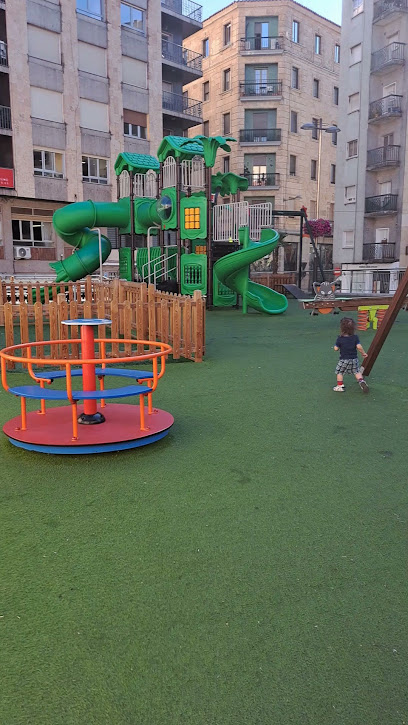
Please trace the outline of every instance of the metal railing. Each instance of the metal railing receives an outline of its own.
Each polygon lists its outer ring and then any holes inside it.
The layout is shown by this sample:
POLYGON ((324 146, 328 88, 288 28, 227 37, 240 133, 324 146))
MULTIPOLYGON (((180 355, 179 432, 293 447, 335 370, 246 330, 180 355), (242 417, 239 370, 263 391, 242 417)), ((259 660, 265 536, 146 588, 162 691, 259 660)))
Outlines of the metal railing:
POLYGON ((379 0, 379 2, 374 3, 373 16, 373 22, 377 21, 392 12, 399 11, 408 11, 408 0, 379 0))
POLYGON ((397 211, 398 195, 396 194, 387 194, 370 197, 365 198, 365 214, 376 213, 393 212, 397 211))
POLYGON ((166 91, 163 91, 162 98, 162 103, 163 109, 167 111, 181 113, 185 115, 196 117, 202 119, 202 105, 201 101, 193 100, 181 95, 166 91))
POLYGON ((244 172, 244 177, 248 179, 249 185, 251 187, 279 186, 280 182, 280 173, 250 173, 244 172))
POLYGON ((368 243, 363 245, 363 261, 368 261, 372 262, 377 261, 383 262, 382 261, 390 262, 396 260, 395 253, 395 243, 368 243))
MULTIPOLYGON (((339 288, 339 294, 347 294, 362 296, 373 294, 383 294, 390 295, 394 294, 405 271, 404 269, 394 269, 384 270, 374 269, 346 270, 342 269, 340 277, 335 280, 339 288)), ((331 279, 328 275, 327 279, 331 279)))
POLYGON ((284 44, 284 36, 276 36, 264 37, 258 36, 256 37, 240 38, 240 51, 254 51, 283 50, 284 44))
POLYGON ((269 128, 271 129, 240 129, 240 142, 255 143, 281 142, 281 129, 269 128))
POLYGON ((202 55, 191 50, 187 49, 182 46, 169 41, 165 39, 162 39, 162 58, 171 62, 179 64, 197 71, 202 71, 202 55))
POLYGON ((240 82, 240 97, 278 97, 282 95, 282 81, 278 80, 279 81, 261 82, 240 82))
POLYGON ((10 129, 12 128, 11 121, 11 111, 10 107, 2 106, 0 106, 0 129, 12 130, 10 129))
POLYGON ((371 54, 371 71, 374 72, 396 63, 404 63, 404 55, 405 43, 394 42, 371 54))
POLYGON ((8 65, 7 44, 3 41, 0 40, 0 66, 7 67, 8 67, 8 65))
POLYGON ((368 150, 367 155, 367 168, 376 168, 378 167, 398 165, 400 161, 400 145, 388 145, 390 146, 385 146, 374 149, 368 150))
POLYGON ((369 120, 382 117, 393 116, 402 114, 402 100, 403 96, 393 94, 377 100, 369 104, 369 120))
POLYGON ((161 5, 185 17, 201 23, 202 21, 202 6, 196 3, 191 0, 161 0, 161 5))

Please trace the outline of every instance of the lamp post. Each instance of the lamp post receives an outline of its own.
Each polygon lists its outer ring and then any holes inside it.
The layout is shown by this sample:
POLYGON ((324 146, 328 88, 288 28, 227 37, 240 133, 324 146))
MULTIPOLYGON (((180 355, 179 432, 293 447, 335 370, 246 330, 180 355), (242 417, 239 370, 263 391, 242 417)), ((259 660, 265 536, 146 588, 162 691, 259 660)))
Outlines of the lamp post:
POLYGON ((318 147, 317 180, 317 189, 316 212, 316 218, 319 218, 320 204, 320 195, 321 173, 321 162, 322 140, 322 132, 333 134, 336 134, 340 132, 340 128, 335 125, 330 125, 323 123, 322 119, 319 119, 317 123, 306 123, 301 126, 301 129, 306 130, 316 131, 318 135, 318 147))

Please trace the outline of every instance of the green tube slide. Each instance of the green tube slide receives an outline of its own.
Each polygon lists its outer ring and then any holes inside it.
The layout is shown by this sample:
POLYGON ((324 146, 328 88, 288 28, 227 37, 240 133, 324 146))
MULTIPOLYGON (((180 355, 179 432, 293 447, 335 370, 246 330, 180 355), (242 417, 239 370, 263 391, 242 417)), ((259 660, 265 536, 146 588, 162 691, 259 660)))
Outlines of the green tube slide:
POLYGON ((280 239, 279 233, 271 229, 262 229, 260 242, 250 242, 248 228, 240 229, 240 240, 243 244, 243 248, 237 251, 226 255, 215 263, 214 270, 220 282, 242 296, 243 304, 243 312, 246 313, 248 305, 258 311, 273 315, 284 313, 288 306, 288 302, 285 296, 271 289, 253 282, 249 278, 249 265, 271 252, 278 246, 280 239))
MULTIPOLYGON (((100 267, 99 244, 98 232, 93 227, 107 227, 105 226, 124 228, 128 226, 130 217, 130 209, 129 198, 113 203, 87 201, 74 203, 57 210, 53 217, 53 224, 56 232, 65 242, 75 248, 71 256, 63 260, 49 264, 57 273, 56 282, 76 281, 95 272, 100 267)), ((106 261, 111 251, 110 239, 101 235, 102 262, 106 261)))

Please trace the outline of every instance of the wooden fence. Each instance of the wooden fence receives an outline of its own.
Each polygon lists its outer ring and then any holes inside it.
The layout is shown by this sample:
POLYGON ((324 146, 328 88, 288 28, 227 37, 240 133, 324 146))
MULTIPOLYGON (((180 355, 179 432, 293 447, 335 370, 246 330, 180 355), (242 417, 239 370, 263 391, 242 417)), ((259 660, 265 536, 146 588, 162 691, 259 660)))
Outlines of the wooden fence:
MULTIPOLYGON (((5 329, 5 346, 37 340, 54 339, 67 341, 51 349, 51 354, 56 358, 79 357, 78 345, 68 342, 79 337, 79 327, 62 325, 62 320, 84 318, 107 318, 113 322, 108 326, 99 325, 98 335, 104 337, 149 340, 163 342, 172 345, 174 359, 185 358, 199 362, 203 359, 205 342, 205 300, 197 290, 192 297, 156 291, 155 287, 115 279, 108 283, 98 283, 88 278, 83 282, 58 285, 54 283, 42 285, 26 283, 2 282, 0 289, 0 325, 5 329), (49 336, 43 337, 48 326, 49 336)), ((113 343, 108 348, 108 354, 114 357, 131 354, 130 346, 113 343)), ((45 354, 40 346, 36 354, 45 354)))

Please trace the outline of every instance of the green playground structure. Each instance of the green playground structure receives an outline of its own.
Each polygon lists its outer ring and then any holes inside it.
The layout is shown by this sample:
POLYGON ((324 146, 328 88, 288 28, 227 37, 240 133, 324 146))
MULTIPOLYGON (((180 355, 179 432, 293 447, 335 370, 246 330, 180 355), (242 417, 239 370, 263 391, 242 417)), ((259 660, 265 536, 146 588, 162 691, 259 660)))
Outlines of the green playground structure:
POLYGON ((120 236, 130 237, 131 247, 125 246, 119 248, 119 267, 121 276, 132 281, 136 278, 158 286, 172 282, 182 294, 193 294, 197 289, 207 296, 208 306, 236 306, 238 294, 242 299, 243 314, 249 306, 260 312, 273 315, 283 313, 287 307, 286 297, 249 279, 250 264, 273 251, 281 241, 279 233, 272 229, 273 209, 271 203, 253 204, 240 200, 240 192, 248 189, 248 180, 233 173, 212 173, 218 150, 230 153, 233 138, 198 136, 192 139, 167 135, 159 146, 157 157, 121 152, 115 163, 118 193, 118 202, 101 202, 85 201, 73 203, 56 211, 53 217, 53 225, 58 235, 74 249, 72 255, 50 265, 56 273, 56 282, 77 281, 96 272, 107 260, 111 251, 110 240, 100 232, 101 228, 112 227, 117 229, 120 236), (136 234, 145 240, 143 246, 136 247, 136 234), (230 203, 218 204, 218 199, 227 196, 230 203), (171 232, 170 243, 165 243, 165 234, 171 232))

